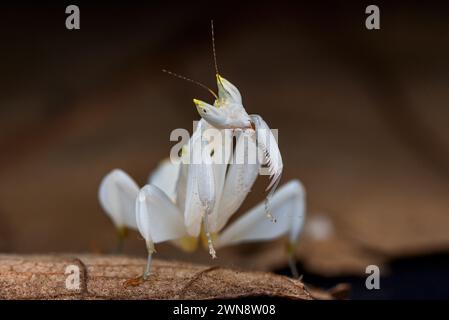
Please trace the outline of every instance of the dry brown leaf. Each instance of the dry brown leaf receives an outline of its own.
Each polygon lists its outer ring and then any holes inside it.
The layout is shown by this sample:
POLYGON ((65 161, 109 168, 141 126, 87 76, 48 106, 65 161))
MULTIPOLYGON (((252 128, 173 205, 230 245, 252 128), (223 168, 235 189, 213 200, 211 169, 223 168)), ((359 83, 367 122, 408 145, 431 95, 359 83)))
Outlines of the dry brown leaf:
POLYGON ((263 296, 292 299, 305 300, 313 299, 302 282, 282 276, 264 272, 246 272, 222 268, 217 266, 211 267, 169 261, 155 260, 150 278, 146 281, 134 286, 125 286, 126 282, 140 275, 146 260, 125 256, 101 255, 65 255, 0 255, 0 299, 199 299, 234 298, 263 296), (80 269, 80 289, 73 290, 67 289, 65 283, 69 274, 64 274, 68 265, 77 265, 80 269))

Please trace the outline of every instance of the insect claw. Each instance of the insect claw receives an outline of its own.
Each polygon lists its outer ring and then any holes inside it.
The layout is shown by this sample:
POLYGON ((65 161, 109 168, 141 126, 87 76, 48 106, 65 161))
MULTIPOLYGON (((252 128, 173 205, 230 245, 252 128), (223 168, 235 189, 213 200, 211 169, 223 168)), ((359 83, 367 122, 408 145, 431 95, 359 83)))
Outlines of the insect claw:
POLYGON ((275 223, 277 222, 276 218, 273 216, 269 207, 269 198, 266 198, 265 201, 265 210, 267 218, 272 222, 275 223))
POLYGON ((206 213, 203 218, 204 227, 205 229, 205 233, 207 240, 209 251, 210 256, 211 254, 212 259, 216 259, 217 258, 215 249, 214 248, 212 239, 211 235, 209 231, 208 218, 207 220, 208 213, 206 213))
POLYGON ((214 249, 211 238, 210 234, 208 234, 210 233, 206 234, 206 236, 208 239, 209 253, 212 257, 212 259, 216 259, 217 258, 215 249, 214 249))

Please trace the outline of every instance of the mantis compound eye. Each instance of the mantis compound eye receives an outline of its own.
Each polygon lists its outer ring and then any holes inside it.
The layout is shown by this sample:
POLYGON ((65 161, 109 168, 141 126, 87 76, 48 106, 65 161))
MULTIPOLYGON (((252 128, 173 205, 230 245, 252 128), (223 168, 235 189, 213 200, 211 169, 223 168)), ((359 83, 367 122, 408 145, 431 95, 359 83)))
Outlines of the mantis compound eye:
POLYGON ((228 121, 228 120, 224 111, 219 108, 216 107, 199 100, 195 99, 193 101, 195 105, 200 116, 210 124, 217 127, 218 128, 225 128, 228 121))

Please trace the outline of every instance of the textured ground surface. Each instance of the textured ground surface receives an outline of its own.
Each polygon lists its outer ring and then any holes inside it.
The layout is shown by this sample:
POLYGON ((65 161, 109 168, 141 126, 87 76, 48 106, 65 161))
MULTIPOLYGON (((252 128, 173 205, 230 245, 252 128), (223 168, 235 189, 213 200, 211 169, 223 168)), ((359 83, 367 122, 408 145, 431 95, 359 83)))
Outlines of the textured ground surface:
POLYGON ((0 299, 199 299, 232 298, 262 296, 276 297, 292 299, 311 299, 311 296, 300 281, 264 272, 245 272, 215 267, 211 267, 182 263, 162 261, 158 260, 154 261, 152 273, 147 281, 135 286, 126 285, 127 281, 140 275, 145 264, 145 260, 120 256, 72 255, 42 255, 36 256, 0 255, 0 299), (66 280, 69 275, 65 273, 67 267, 72 265, 77 266, 80 271, 80 283, 79 290, 66 288, 66 280))

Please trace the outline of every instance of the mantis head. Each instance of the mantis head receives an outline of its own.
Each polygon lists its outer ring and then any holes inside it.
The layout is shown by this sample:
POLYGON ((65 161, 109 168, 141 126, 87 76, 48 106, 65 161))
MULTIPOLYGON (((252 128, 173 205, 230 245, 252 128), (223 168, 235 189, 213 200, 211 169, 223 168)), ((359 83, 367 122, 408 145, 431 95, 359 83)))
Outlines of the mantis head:
POLYGON ((230 128, 234 129, 239 128, 251 128, 251 119, 243 107, 241 95, 236 86, 218 74, 216 76, 217 79, 218 95, 214 95, 216 99, 212 105, 198 99, 194 99, 193 101, 201 117, 213 126, 221 129, 230 128))

